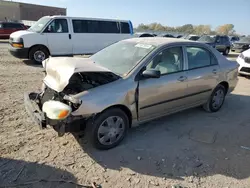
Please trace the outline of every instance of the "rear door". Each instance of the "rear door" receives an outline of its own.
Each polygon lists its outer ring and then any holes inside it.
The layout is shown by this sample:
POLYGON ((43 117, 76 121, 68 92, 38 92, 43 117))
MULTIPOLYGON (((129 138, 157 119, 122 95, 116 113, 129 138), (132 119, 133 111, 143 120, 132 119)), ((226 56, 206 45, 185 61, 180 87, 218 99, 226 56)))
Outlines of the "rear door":
POLYGON ((216 49, 221 52, 224 51, 225 47, 225 46, 224 42, 223 37, 217 36, 216 39, 216 49))
POLYGON ((205 102, 206 102, 212 91, 216 86, 218 82, 219 75, 220 69, 218 62, 215 56, 207 49, 203 47, 197 46, 186 46, 186 51, 188 63, 188 85, 187 94, 189 97, 189 101, 187 102, 193 104, 191 105, 199 104, 205 102))
POLYGON ((3 23, 3 35, 7 37, 12 33, 16 30, 15 29, 12 24, 13 23, 9 23, 5 22, 7 23, 3 23))
POLYGON ((70 28, 69 27, 69 23, 67 18, 61 18, 59 19, 55 19, 52 21, 51 22, 44 31, 43 34, 44 35, 46 36, 48 45, 51 55, 72 55, 73 53, 72 37, 70 28))

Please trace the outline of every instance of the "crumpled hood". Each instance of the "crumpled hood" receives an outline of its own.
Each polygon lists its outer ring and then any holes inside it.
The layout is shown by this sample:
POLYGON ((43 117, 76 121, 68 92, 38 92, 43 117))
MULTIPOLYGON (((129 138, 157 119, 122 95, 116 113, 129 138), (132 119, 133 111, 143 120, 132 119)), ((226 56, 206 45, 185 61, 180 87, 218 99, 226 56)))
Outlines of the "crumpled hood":
POLYGON ((56 91, 59 92, 63 91, 63 89, 67 86, 72 75, 77 72, 113 72, 108 69, 98 65, 93 62, 90 58, 62 57, 51 57, 47 59, 42 63, 46 71, 46 76, 43 81, 47 86, 56 91))

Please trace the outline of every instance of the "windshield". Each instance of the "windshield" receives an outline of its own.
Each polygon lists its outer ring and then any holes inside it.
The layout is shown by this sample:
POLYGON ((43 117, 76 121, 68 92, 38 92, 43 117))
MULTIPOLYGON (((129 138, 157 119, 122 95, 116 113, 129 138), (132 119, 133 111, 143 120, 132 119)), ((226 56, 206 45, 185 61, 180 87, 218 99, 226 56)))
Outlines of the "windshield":
POLYGON ((204 42, 214 43, 216 39, 216 36, 211 36, 205 35, 201 37, 197 40, 199 41, 204 42))
POLYGON ((124 76, 136 66, 139 61, 147 55, 154 49, 155 49, 155 46, 147 44, 144 44, 132 42, 121 41, 105 48, 97 53, 90 57, 95 63, 107 68, 113 72, 119 75, 124 76))
POLYGON ((35 24, 28 29, 30 31, 37 32, 41 32, 43 29, 51 19, 50 17, 42 17, 42 18, 38 20, 35 24))
POLYGON ((243 37, 245 38, 241 38, 239 42, 246 43, 250 43, 250 37, 243 37))

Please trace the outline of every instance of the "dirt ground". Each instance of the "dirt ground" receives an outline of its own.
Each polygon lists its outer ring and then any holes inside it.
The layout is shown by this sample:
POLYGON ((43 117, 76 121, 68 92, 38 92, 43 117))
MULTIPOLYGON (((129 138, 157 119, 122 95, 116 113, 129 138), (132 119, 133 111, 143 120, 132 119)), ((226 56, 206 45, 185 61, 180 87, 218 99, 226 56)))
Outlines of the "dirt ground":
MULTIPOLYGON (((240 76, 238 85, 234 92, 228 96, 222 109, 217 113, 209 114, 198 108, 193 109, 169 116, 146 124, 137 128, 131 129, 128 136, 120 146, 108 151, 99 151, 91 147, 84 138, 80 138, 69 134, 59 138, 52 129, 40 130, 31 122, 25 111, 23 101, 23 92, 37 90, 40 86, 43 75, 41 66, 36 66, 26 61, 21 61, 10 56, 7 50, 7 44, 0 44, 0 188, 9 185, 17 185, 13 187, 51 187, 56 188, 77 187, 73 182, 84 185, 90 185, 93 181, 105 188, 113 187, 118 188, 134 187, 138 188, 169 187, 176 185, 189 188, 250 188, 250 182, 250 134, 250 80, 240 76)), ((234 54, 229 58, 235 58, 234 54)))

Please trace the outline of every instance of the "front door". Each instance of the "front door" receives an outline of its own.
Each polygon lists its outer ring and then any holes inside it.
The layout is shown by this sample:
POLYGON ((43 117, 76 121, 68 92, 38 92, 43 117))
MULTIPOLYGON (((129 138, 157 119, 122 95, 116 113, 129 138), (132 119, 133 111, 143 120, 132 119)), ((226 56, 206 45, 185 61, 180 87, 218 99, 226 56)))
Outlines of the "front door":
POLYGON ((72 39, 71 33, 69 28, 68 19, 55 19, 49 24, 43 33, 47 37, 47 41, 48 45, 51 55, 72 55, 73 52, 72 39))
POLYGON ((185 105, 186 101, 185 94, 186 96, 187 82, 187 74, 184 70, 184 63, 183 52, 182 47, 172 47, 164 50, 155 56, 152 60, 146 67, 146 69, 155 69, 161 71, 161 77, 157 78, 141 79, 139 82, 139 117, 140 121, 144 121, 159 117, 165 114, 173 112, 181 108, 185 105))
POLYGON ((193 105, 203 103, 205 103, 208 99, 212 91, 216 86, 217 85, 219 76, 220 68, 217 61, 215 57, 211 52, 206 49, 202 47, 192 46, 187 46, 186 48, 188 63, 188 87, 187 92, 188 98, 188 102, 193 105))

